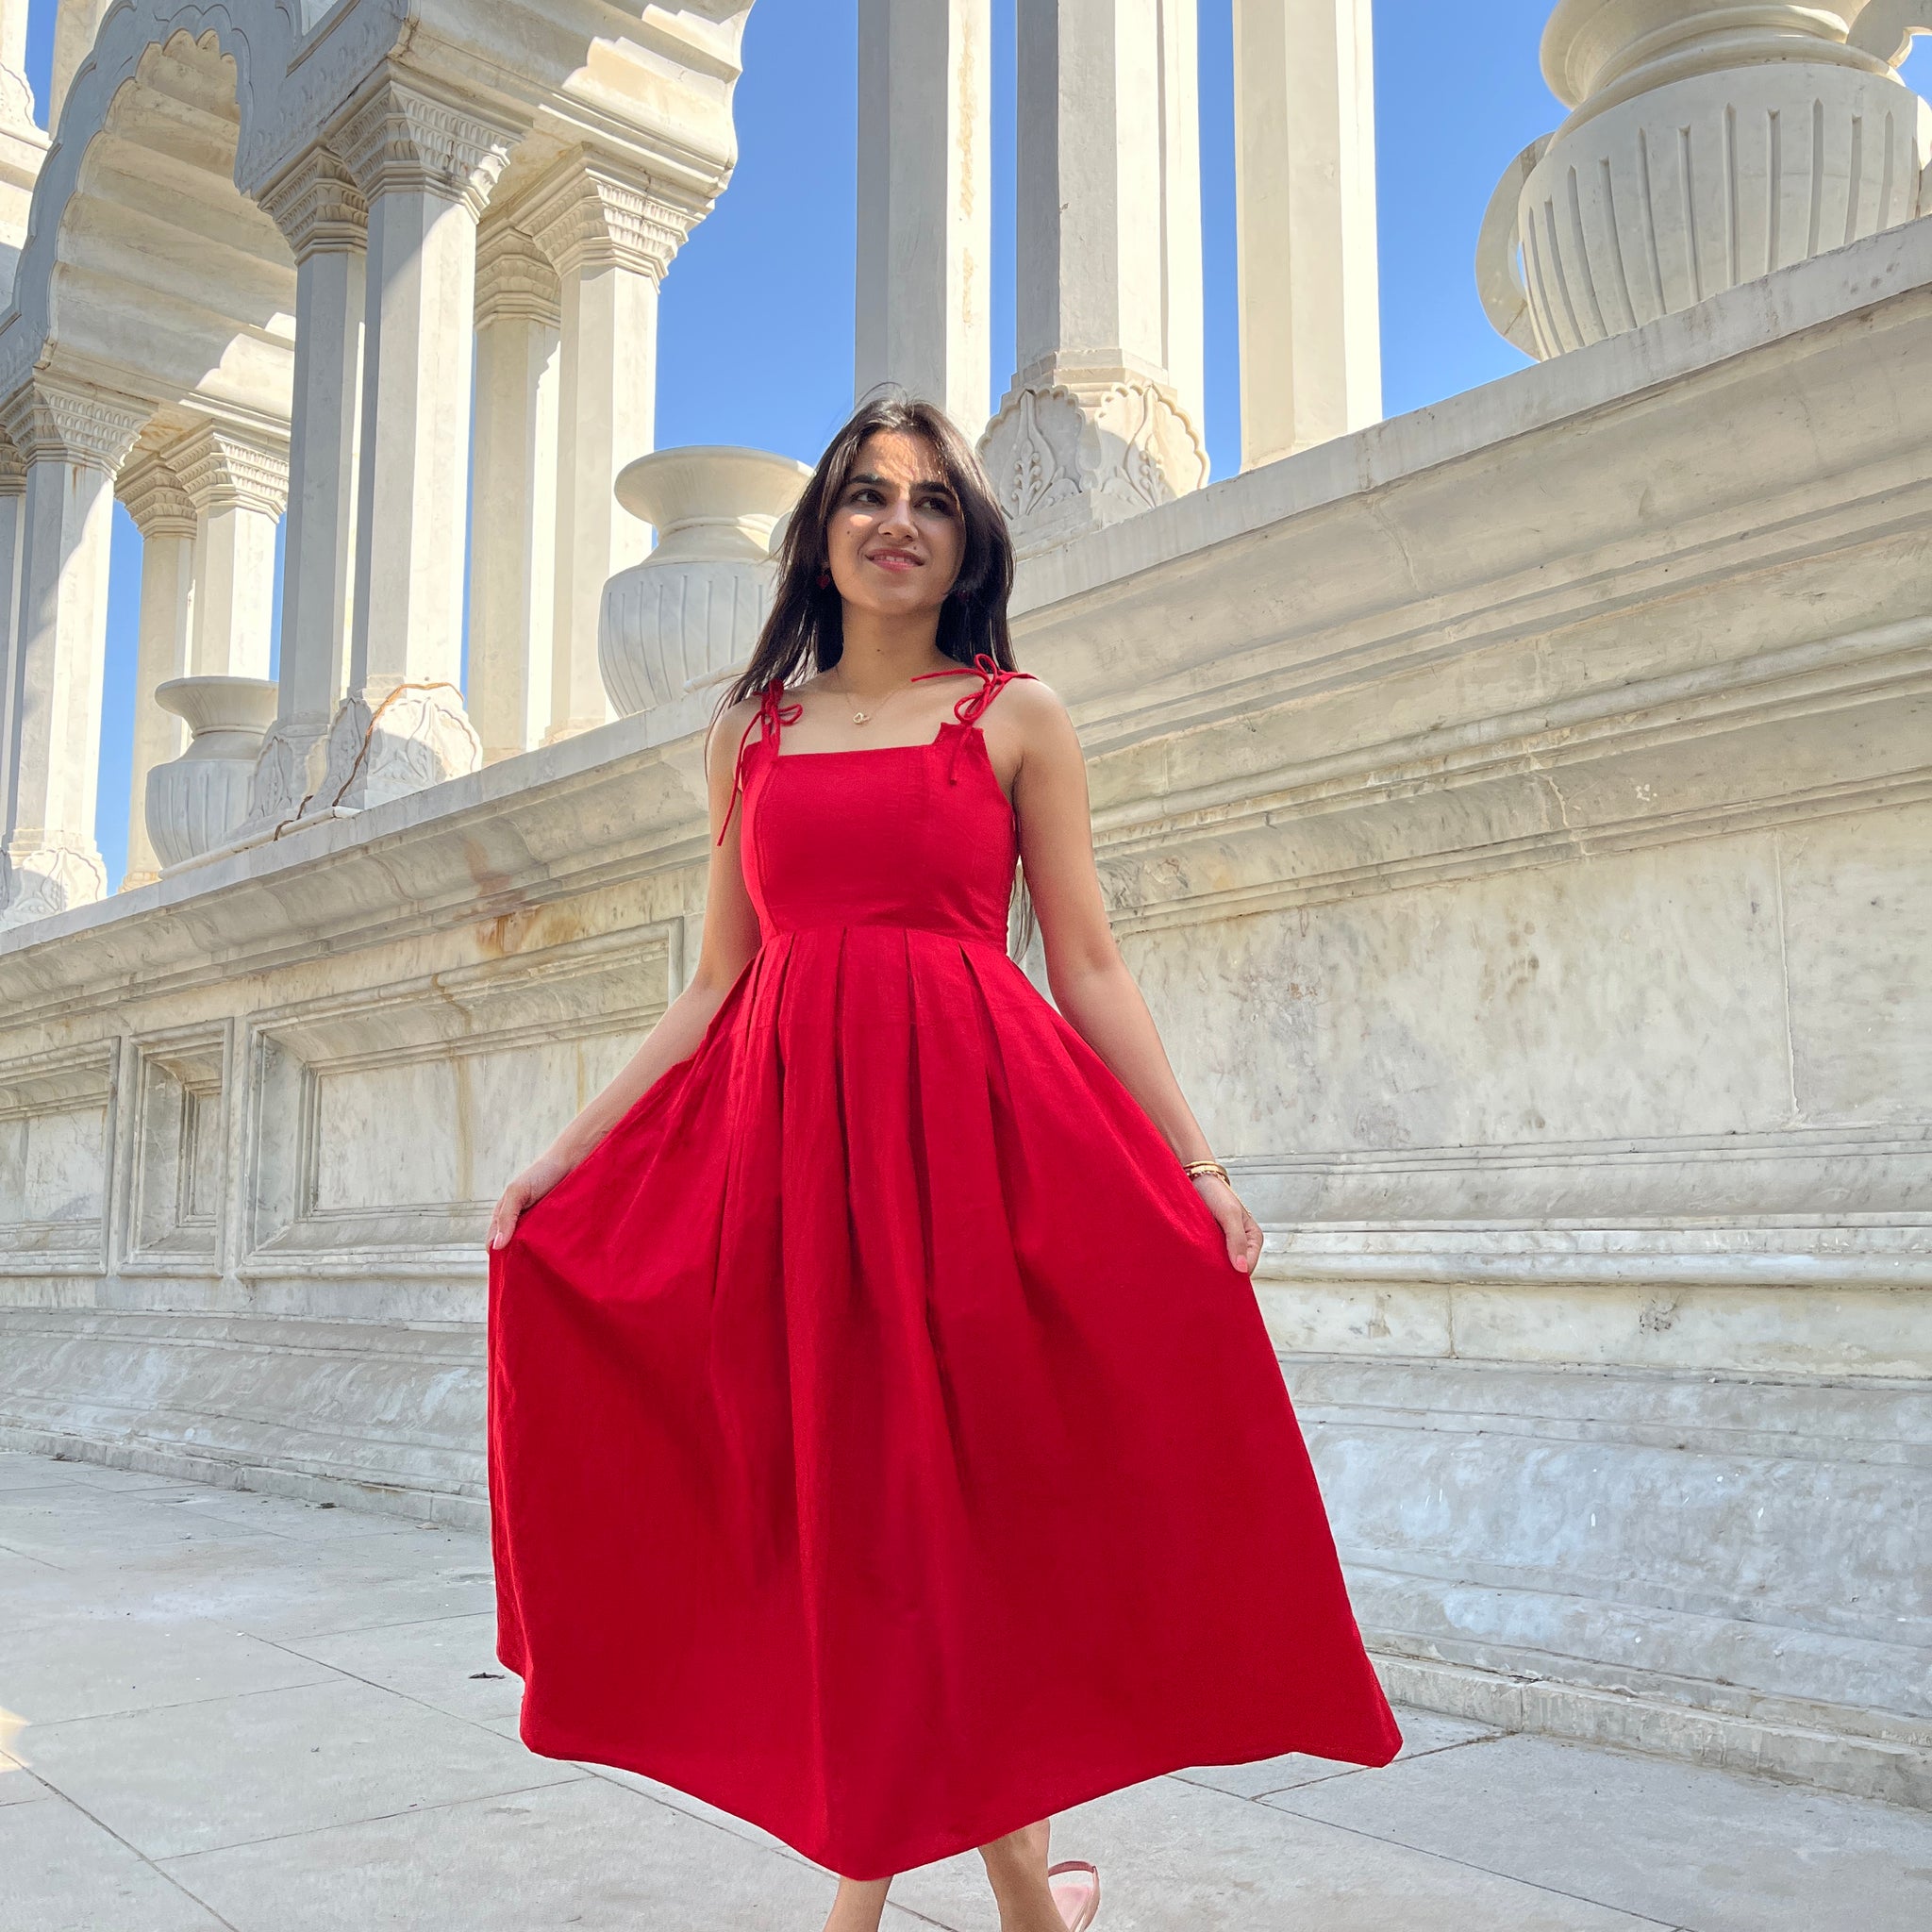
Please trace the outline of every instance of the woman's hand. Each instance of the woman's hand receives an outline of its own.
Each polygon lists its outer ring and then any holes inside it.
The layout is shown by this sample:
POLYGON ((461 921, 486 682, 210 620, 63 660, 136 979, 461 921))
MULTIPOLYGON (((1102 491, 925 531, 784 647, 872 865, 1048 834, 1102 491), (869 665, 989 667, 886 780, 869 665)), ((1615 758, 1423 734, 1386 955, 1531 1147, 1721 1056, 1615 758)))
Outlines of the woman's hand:
POLYGON ((1229 1184, 1214 1174, 1205 1173, 1193 1177, 1196 1187, 1215 1215, 1225 1237, 1230 1263, 1251 1276, 1262 1248, 1262 1233, 1229 1184))
POLYGON ((549 1192, 571 1170, 574 1164, 553 1154, 545 1154, 508 1185, 492 1214, 488 1234, 488 1247, 492 1250, 503 1247, 510 1240, 522 1213, 549 1192))

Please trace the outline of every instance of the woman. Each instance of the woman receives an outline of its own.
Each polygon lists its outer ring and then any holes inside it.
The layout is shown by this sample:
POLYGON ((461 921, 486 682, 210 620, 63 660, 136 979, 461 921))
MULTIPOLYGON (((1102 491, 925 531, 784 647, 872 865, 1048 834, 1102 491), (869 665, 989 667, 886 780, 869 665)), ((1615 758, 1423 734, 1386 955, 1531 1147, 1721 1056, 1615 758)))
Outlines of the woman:
POLYGON ((774 609, 707 742, 712 853, 696 971, 625 1069, 507 1189, 491 1225, 491 1465, 502 1661, 525 1679, 522 1737, 538 1753, 633 1768, 757 1823, 842 1876, 827 1932, 873 1932, 893 1872, 978 1846, 1008 1932, 1057 1932, 1092 1918, 1100 1882, 1091 1864, 1047 1865, 1050 1813, 1160 1772, 1300 1751, 1378 1765, 1401 1740, 1359 1642, 1314 1480, 1250 1282, 1262 1240, 1185 1103, 1141 994, 1114 946, 1092 857, 1083 758, 1067 712, 1044 683, 1014 668, 1006 618, 1013 558, 1001 512, 974 454, 940 409, 888 400, 863 407, 825 451, 786 530, 774 609), (1050 1005, 1007 953, 1017 858, 1043 942, 1050 1005))

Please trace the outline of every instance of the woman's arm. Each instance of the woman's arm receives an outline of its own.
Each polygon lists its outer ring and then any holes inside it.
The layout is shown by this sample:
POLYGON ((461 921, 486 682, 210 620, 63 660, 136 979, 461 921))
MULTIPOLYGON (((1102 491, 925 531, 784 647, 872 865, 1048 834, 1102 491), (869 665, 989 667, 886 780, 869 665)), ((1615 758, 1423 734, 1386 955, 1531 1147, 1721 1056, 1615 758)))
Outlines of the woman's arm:
MULTIPOLYGON (((1049 985, 1056 1006, 1141 1104, 1182 1162, 1211 1158, 1211 1150, 1181 1091, 1145 1002, 1112 937, 1093 858, 1085 761, 1072 722, 1058 696, 1037 679, 1008 684, 989 720, 989 751, 993 752, 992 721, 1000 707, 1012 707, 999 727, 1007 762, 1018 754, 1011 793, 1019 817, 1022 863, 1042 938, 1049 985)), ((1229 1185, 1209 1174, 1194 1180, 1224 1229, 1232 1264, 1251 1273, 1260 1254, 1261 1233, 1229 1185)))
POLYGON ((712 842, 700 959, 690 982, 671 1002, 626 1065, 559 1133, 549 1148, 508 1184, 493 1213, 487 1237, 490 1248, 500 1248, 509 1240, 522 1212, 546 1193, 587 1157, 661 1074, 694 1052, 733 984, 758 946, 758 925, 739 862, 741 810, 732 815, 731 828, 722 844, 716 833, 728 807, 735 776, 735 753, 744 723, 758 706, 748 698, 717 719, 706 744, 706 767, 712 842))

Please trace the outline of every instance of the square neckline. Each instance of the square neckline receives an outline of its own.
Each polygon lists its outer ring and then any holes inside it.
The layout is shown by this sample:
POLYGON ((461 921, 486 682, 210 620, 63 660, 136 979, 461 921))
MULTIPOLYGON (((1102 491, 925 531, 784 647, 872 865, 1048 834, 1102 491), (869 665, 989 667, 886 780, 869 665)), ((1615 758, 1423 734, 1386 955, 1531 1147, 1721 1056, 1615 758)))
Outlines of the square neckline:
MULTIPOLYGON (((764 761, 771 766, 787 761, 883 755, 894 753, 927 753, 943 743, 948 731, 963 732, 977 740, 982 749, 984 771, 1008 810, 1017 815, 1018 806, 994 770, 982 729, 976 724, 954 719, 943 720, 933 739, 906 744, 849 747, 819 752, 784 752, 781 745, 764 761)), ((763 744, 769 741, 761 739, 757 742, 763 744)))
POLYGON ((782 748, 782 741, 772 754, 773 761, 793 758, 826 758, 932 749, 941 742, 944 733, 952 728, 970 730, 977 728, 959 720, 949 719, 941 721, 933 738, 903 744, 867 745, 843 747, 829 751, 787 753, 782 748))

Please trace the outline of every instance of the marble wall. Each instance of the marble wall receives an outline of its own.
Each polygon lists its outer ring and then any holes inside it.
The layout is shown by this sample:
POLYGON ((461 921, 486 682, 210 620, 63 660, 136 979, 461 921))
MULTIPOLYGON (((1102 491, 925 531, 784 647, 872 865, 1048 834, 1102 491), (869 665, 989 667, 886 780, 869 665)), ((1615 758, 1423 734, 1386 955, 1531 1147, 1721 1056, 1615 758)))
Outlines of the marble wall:
MULTIPOLYGON (((1021 657, 1068 699, 1089 754, 1096 847, 1116 928, 1209 1130, 1269 1233, 1257 1291, 1318 1459, 1367 1632, 1396 1689, 1442 1708, 1932 1803, 1924 1465, 1932 1449, 1932 1115, 1927 1109, 1932 741, 1932 224, 1913 222, 1453 400, 1254 469, 1028 559, 1014 605, 1021 657)), ((0 1440, 305 1494, 345 1493, 446 1520, 481 1516, 481 1233, 496 1188, 629 1051, 695 958, 706 849, 698 693, 0 936, 0 1440)))

